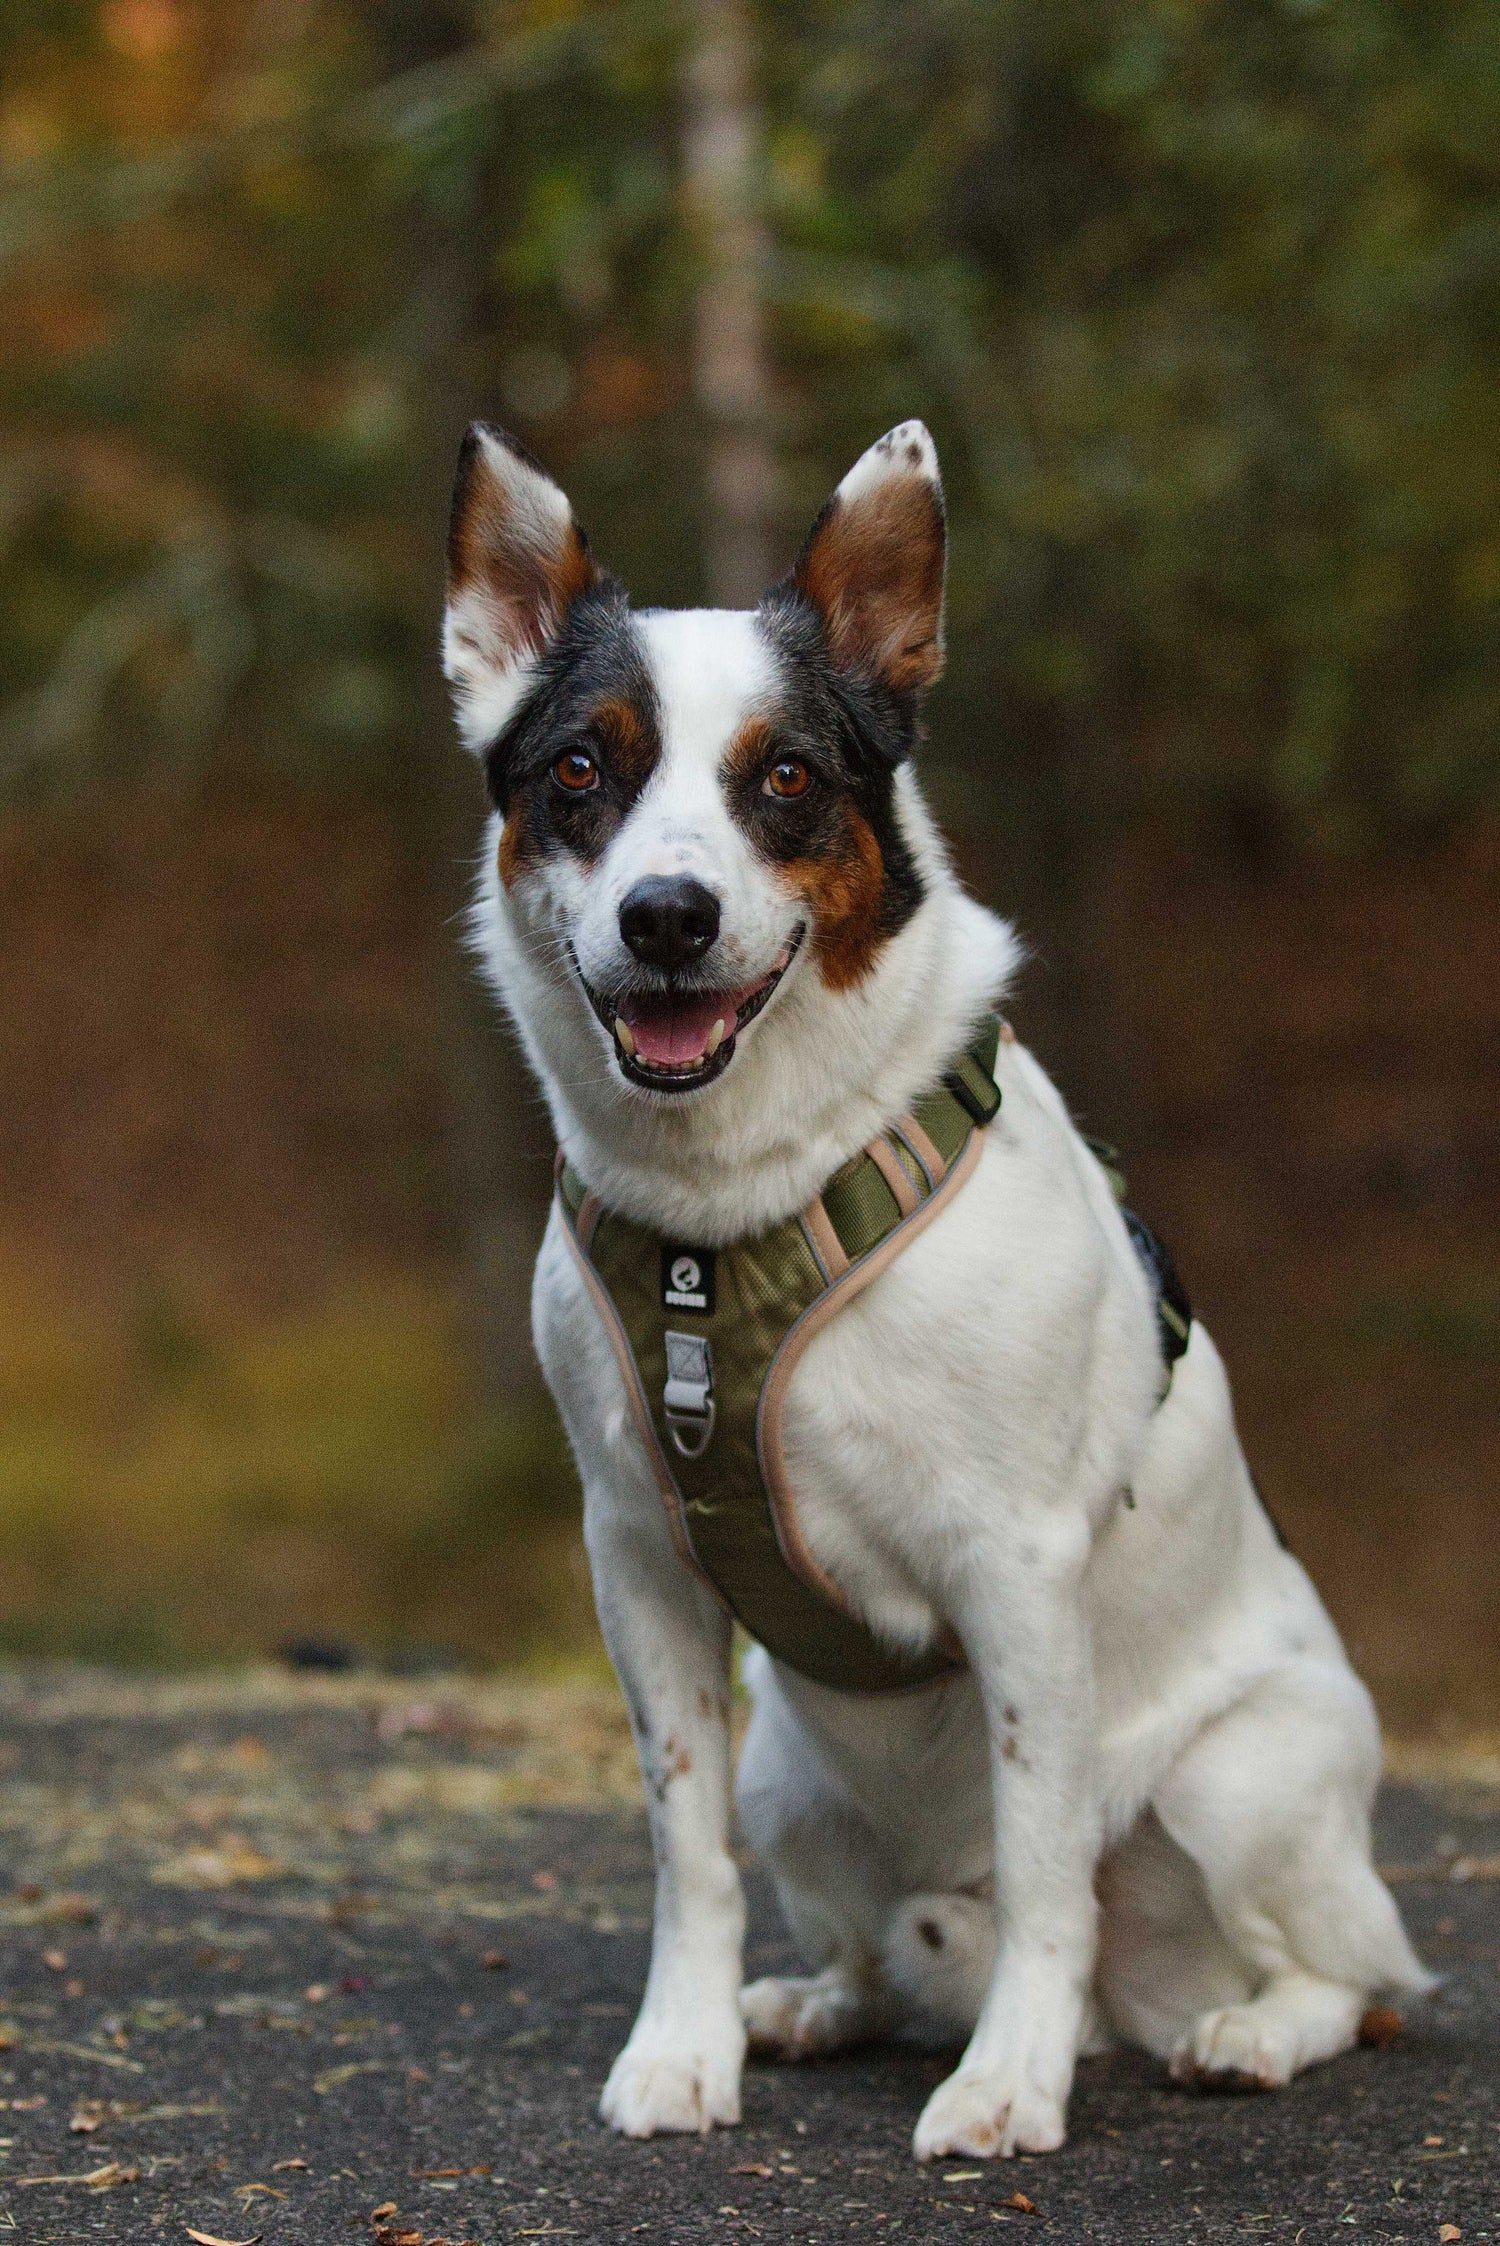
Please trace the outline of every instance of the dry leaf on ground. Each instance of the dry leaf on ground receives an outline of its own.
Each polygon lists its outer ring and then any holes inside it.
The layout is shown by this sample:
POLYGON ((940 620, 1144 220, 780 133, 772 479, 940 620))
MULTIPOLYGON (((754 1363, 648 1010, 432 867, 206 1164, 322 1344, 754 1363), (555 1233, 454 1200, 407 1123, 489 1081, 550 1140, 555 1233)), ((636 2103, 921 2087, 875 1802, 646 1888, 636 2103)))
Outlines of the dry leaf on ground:
POLYGON ((388 2071, 394 2062, 368 2061, 347 2063, 325 2070, 314 2079, 313 2088, 316 2094, 323 2095, 358 2075, 378 2071, 388 2071))
POLYGON ((16 2187, 79 2184, 95 2190, 103 2190, 139 2180, 139 2170, 134 2167, 123 2167, 117 2162, 111 2161, 89 2172, 73 2173, 56 2173, 15 2179, 16 2187))
POLYGON ((265 1855, 240 1838, 230 1836, 218 1847, 189 1850, 158 1863, 149 1874, 154 1883, 185 1888, 213 1889, 285 1877, 290 1869, 285 1863, 265 1855))
POLYGON ((189 2226, 184 2226, 186 2235, 190 2239, 197 2242, 197 2246, 259 2246, 264 2234, 256 2234, 248 2240, 233 2241, 189 2226))
POLYGON ((1400 2012, 1389 2006, 1375 2006, 1367 2009, 1360 2019, 1358 2034, 1361 2045, 1380 2050, 1390 2049, 1404 2033, 1404 2021, 1400 2012))

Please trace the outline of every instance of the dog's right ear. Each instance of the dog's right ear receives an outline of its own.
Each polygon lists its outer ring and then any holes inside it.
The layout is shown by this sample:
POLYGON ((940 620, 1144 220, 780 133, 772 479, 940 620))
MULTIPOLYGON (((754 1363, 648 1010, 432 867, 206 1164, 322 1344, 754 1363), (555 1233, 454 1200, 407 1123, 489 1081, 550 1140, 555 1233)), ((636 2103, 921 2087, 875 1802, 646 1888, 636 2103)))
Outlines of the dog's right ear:
POLYGON ((471 424, 460 453, 448 538, 447 589, 443 636, 444 671, 453 689, 458 728, 467 748, 482 756, 520 702, 537 660, 558 631, 574 601, 599 581, 599 572, 565 494, 512 437, 489 424, 471 424))

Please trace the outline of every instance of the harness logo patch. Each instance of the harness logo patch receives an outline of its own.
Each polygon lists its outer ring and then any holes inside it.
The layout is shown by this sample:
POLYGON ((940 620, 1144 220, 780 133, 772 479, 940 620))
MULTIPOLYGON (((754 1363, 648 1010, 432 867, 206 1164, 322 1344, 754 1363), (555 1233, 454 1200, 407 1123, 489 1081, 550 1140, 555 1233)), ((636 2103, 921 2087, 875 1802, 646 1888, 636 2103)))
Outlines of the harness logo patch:
POLYGON ((689 1249, 678 1246, 663 1246, 661 1263, 662 1307, 711 1314, 715 1307, 715 1254, 713 1250, 689 1249))

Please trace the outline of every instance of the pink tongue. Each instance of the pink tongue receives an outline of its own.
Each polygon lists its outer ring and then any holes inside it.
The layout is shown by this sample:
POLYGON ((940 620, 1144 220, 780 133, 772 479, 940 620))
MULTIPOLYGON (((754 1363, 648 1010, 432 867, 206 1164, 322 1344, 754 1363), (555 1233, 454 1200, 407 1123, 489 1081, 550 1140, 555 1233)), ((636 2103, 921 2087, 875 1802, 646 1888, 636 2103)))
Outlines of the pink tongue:
POLYGON ((660 1066, 690 1063, 703 1056, 716 1021, 724 1020, 726 1039, 734 1034, 736 1019, 734 1005, 726 993, 668 999, 628 998, 621 1003, 621 1015, 634 1037, 637 1056, 648 1065, 660 1066))

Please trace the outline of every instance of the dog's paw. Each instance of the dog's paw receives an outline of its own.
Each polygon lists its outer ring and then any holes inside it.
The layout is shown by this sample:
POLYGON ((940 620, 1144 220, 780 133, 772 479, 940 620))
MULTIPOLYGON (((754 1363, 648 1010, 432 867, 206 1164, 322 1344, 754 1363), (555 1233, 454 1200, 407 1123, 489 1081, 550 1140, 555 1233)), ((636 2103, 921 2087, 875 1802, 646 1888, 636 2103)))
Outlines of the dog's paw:
POLYGON ((847 2047, 873 2031, 872 2005, 858 1987, 841 1974, 830 1972, 807 1978, 762 1978, 744 1988, 740 2006, 753 2053, 793 2061, 825 2056, 847 2047))
POLYGON ((1291 2023, 1276 2018, 1263 2004, 1252 2002, 1205 2013, 1178 2043, 1168 2066, 1172 2079, 1184 2087, 1202 2090, 1270 2091, 1284 2086, 1296 2071, 1301 2057, 1299 2040, 1291 2023))
POLYGON ((1064 2100, 1024 2080, 1008 2069, 967 2073, 962 2067, 933 2092, 915 2128, 914 2149, 920 2161, 959 2156, 983 2158, 1009 2157, 1018 2152, 1043 2152, 1058 2149, 1066 2139, 1064 2100))
POLYGON ((616 2059, 602 2093, 599 2110, 603 2120, 620 2133, 637 2139, 663 2132, 706 2133, 713 2127, 734 2125, 740 2121, 740 2084, 745 2045, 744 2032, 737 2021, 732 2031, 710 2041, 699 2031, 674 2041, 656 2032, 634 2035, 616 2059))

